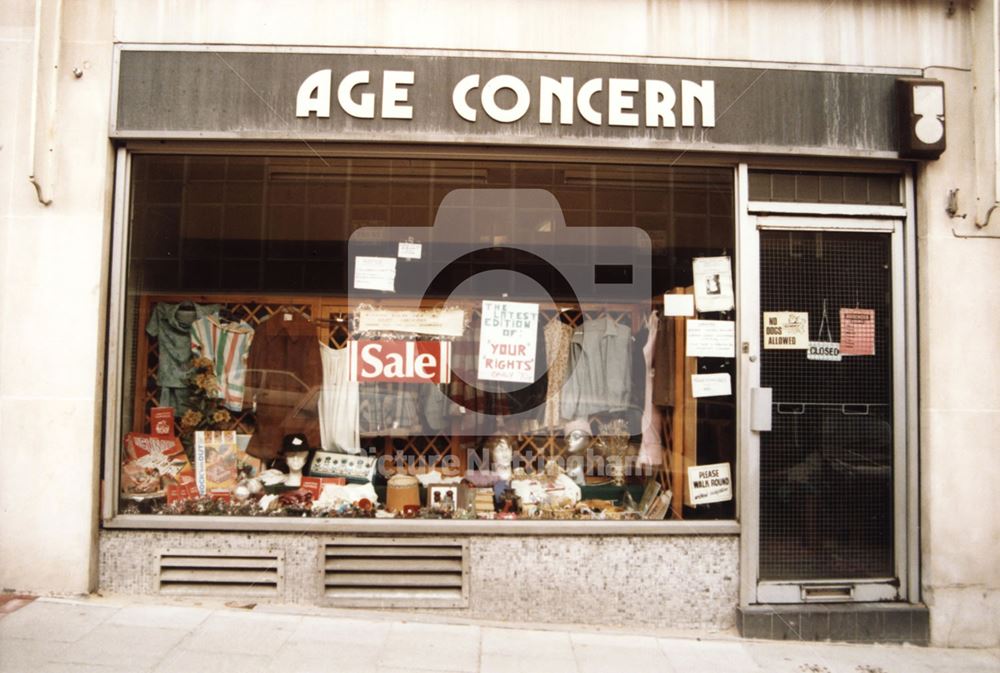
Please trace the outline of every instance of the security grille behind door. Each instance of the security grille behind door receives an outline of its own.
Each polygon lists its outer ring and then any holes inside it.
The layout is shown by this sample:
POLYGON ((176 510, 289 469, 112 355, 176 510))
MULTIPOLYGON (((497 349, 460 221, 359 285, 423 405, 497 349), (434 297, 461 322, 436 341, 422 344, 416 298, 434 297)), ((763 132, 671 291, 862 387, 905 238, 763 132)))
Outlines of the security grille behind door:
POLYGON ((894 577, 893 538, 892 316, 891 251, 890 234, 804 231, 762 231, 760 235, 760 310, 808 312, 810 340, 839 342, 841 338, 840 308, 875 309, 875 355, 844 356, 840 362, 808 360, 806 350, 761 350, 761 385, 773 388, 772 431, 760 434, 760 580, 802 581, 886 578, 894 577))

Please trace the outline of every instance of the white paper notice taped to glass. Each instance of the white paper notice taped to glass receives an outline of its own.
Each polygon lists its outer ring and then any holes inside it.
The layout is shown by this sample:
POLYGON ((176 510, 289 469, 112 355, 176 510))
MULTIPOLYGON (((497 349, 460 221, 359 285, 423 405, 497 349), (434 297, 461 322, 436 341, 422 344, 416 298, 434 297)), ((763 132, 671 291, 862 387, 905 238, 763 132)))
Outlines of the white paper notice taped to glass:
POLYGON ((535 379, 535 366, 539 312, 539 304, 483 300, 482 305, 482 314, 478 363, 478 379, 486 381, 502 381, 526 383, 533 383, 535 379))
POLYGON ((354 288, 376 290, 391 292, 395 292, 395 282, 397 257, 378 257, 358 256, 355 261, 354 288))
POLYGON ((686 320, 686 357, 735 357, 735 325, 734 321, 686 320))
POLYGON ((415 243, 411 241, 406 242, 400 242, 398 245, 398 257, 405 259, 421 259, 422 255, 422 243, 415 243))
POLYGON ((692 394, 693 398, 724 396, 728 396, 732 393, 730 373, 714 373, 712 374, 696 374, 691 376, 692 394))
POLYGON ((696 308, 700 312, 728 311, 734 308, 734 297, 730 256, 723 257, 714 257, 694 258, 693 263, 693 268, 695 299, 696 308))
POLYGON ((807 312, 794 312, 783 311, 779 312, 763 312, 764 332, 764 349, 799 350, 806 350, 809 345, 809 317, 807 312))
POLYGON ((359 308, 356 312, 358 323, 357 332, 362 333, 415 333, 435 336, 460 337, 464 334, 465 311, 461 309, 399 310, 368 308, 359 308))
POLYGON ((695 313, 694 299, 694 295, 686 294, 663 294, 664 303, 663 316, 689 317, 693 317, 695 313))
POLYGON ((732 500, 733 495, 730 463, 725 463, 714 464, 689 467, 687 473, 688 487, 685 499, 685 505, 692 506, 732 500))

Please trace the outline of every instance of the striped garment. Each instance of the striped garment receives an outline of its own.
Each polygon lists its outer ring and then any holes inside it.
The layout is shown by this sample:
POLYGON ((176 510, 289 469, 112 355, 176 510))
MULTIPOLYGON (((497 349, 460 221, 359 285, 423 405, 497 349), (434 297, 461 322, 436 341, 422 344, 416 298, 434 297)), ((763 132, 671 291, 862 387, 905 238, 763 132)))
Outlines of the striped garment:
POLYGON ((225 407, 233 411, 240 411, 243 407, 247 357, 254 333, 253 328, 243 320, 238 323, 222 323, 218 316, 212 315, 199 319, 192 324, 191 329, 192 352, 196 355, 211 359, 214 364, 214 371, 220 385, 219 395, 225 407))

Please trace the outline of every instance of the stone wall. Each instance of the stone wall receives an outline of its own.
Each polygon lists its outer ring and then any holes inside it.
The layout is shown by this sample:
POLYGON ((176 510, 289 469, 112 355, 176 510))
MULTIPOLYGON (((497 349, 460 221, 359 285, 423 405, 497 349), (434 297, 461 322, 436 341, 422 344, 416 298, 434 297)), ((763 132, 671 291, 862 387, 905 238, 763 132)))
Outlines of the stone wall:
MULTIPOLYGON (((437 614, 509 622, 563 623, 713 630, 732 628, 738 599, 738 536, 502 536, 469 536, 469 604, 466 608, 432 610, 437 614)), ((324 544, 336 538, 330 535, 293 533, 236 533, 105 530, 100 535, 100 590, 120 594, 148 595, 157 593, 157 555, 163 549, 246 551, 280 550, 284 555, 284 584, 274 603, 324 604, 319 573, 324 544)))

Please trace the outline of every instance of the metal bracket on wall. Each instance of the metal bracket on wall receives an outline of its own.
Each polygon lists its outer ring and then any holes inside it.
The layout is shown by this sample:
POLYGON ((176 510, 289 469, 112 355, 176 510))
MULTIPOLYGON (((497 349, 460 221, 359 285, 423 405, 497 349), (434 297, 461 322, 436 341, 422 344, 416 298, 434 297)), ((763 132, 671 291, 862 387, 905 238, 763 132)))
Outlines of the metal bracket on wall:
MULTIPOLYGON (((948 202, 945 211, 949 217, 953 219, 957 218, 964 219, 967 217, 967 213, 959 213, 958 196, 959 189, 956 188, 949 191, 948 196, 948 202)), ((995 201, 986 212, 983 222, 975 221, 976 230, 983 230, 989 225, 991 218, 996 211, 1000 203, 995 201)), ((977 238, 990 239, 995 239, 1000 238, 1000 235, 984 234, 959 234, 953 226, 952 231, 954 237, 962 239, 973 239, 977 238)))
POLYGON ((961 239, 1000 239, 1000 235, 986 234, 959 234, 955 228, 952 228, 953 237, 961 239))

